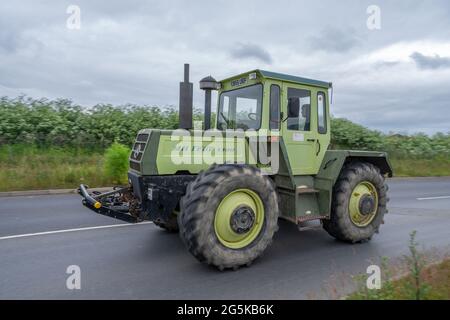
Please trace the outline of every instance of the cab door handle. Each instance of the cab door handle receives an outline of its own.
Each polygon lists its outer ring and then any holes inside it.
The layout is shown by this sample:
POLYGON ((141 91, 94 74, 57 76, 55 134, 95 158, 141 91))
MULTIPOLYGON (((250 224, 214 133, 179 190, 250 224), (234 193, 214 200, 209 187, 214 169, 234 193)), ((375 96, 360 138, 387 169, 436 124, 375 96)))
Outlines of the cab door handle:
POLYGON ((321 146, 319 138, 318 140, 317 138, 318 150, 316 154, 317 157, 319 155, 321 151, 321 146))
POLYGON ((315 139, 307 139, 308 142, 314 142, 317 140, 315 139))

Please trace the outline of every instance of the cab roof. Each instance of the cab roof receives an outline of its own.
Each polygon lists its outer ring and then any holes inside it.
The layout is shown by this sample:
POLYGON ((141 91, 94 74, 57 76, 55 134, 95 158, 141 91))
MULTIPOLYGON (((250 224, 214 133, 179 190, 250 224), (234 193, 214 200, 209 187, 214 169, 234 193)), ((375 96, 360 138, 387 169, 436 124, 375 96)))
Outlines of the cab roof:
POLYGON ((221 81, 221 82, 244 76, 245 75, 256 72, 262 77, 264 78, 284 81, 289 82, 298 83, 315 86, 326 88, 331 88, 333 83, 323 81, 306 78, 297 76, 279 73, 263 70, 257 69, 251 71, 230 77, 221 81))

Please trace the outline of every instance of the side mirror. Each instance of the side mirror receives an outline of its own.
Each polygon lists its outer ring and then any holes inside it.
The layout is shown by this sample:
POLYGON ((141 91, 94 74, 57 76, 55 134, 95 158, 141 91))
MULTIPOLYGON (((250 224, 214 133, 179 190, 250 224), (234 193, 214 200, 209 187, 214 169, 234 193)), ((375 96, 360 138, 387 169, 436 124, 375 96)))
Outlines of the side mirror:
POLYGON ((298 118, 299 116, 300 102, 298 98, 289 98, 288 103, 288 117, 291 118, 298 118))

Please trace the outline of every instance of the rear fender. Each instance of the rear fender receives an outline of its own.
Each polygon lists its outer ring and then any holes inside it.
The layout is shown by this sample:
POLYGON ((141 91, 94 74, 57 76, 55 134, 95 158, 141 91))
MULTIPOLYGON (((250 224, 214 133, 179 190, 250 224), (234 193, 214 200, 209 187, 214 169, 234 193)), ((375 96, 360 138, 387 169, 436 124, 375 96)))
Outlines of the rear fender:
POLYGON ((358 161, 371 163, 380 169, 381 174, 391 177, 393 176, 393 170, 388 157, 387 153, 383 152, 363 151, 332 150, 328 150, 325 155, 324 159, 316 178, 321 179, 325 179, 333 181, 333 185, 337 180, 342 169, 345 164, 352 161, 358 161))

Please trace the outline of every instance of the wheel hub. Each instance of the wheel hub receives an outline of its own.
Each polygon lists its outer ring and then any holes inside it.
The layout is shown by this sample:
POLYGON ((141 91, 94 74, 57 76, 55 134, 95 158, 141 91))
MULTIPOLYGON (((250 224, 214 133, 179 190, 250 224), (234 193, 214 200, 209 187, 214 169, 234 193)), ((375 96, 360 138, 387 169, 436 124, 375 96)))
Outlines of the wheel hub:
POLYGON ((375 200, 373 196, 371 195, 366 194, 362 196, 359 202, 359 210, 362 215, 366 216, 370 214, 374 211, 375 207, 375 200))
POLYGON ((214 228, 217 238, 225 247, 233 249, 240 249, 245 247, 252 243, 258 236, 264 224, 264 205, 262 200, 257 193, 252 190, 243 188, 232 191, 221 200, 216 210, 214 220, 214 228))
POLYGON ((349 213, 351 221, 358 227, 365 227, 371 223, 375 217, 377 213, 378 203, 378 192, 375 186, 371 182, 367 181, 363 181, 355 186, 350 196, 349 203, 349 213))
POLYGON ((238 234, 242 234, 247 232, 253 227, 255 220, 255 214, 251 208, 247 206, 243 206, 238 208, 232 213, 230 221, 230 225, 233 231, 237 233, 238 234))

